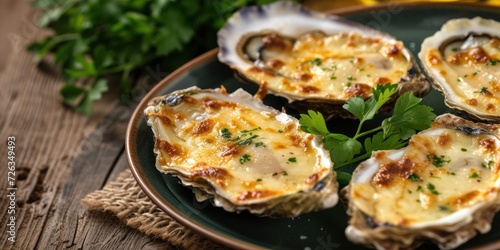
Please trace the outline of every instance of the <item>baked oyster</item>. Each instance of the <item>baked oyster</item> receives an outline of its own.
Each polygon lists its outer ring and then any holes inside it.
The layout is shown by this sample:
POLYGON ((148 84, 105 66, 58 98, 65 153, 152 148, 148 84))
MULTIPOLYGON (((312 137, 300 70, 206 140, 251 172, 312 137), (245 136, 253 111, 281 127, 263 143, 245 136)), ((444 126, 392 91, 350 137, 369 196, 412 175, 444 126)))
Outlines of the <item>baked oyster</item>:
MULTIPOLYGON (((430 89, 430 84, 422 74, 410 51, 398 40, 388 34, 336 16, 311 11, 294 2, 277 2, 261 7, 247 7, 236 12, 218 33, 219 60, 234 69, 237 76, 248 82, 259 85, 262 92, 269 93, 286 98, 292 108, 302 113, 312 109, 322 112, 326 119, 337 117, 354 117, 342 107, 346 100, 354 96, 370 97, 372 93, 371 89, 379 84, 396 83, 400 85, 398 92, 394 97, 394 101, 402 92, 411 91, 418 96, 424 96, 430 89)), ((392 108, 391 102, 385 108, 392 108)))
POLYGON ((348 201, 348 213, 351 217, 346 232, 347 238, 356 243, 374 246, 379 249, 413 249, 424 243, 435 243, 442 249, 454 248, 475 236, 477 232, 484 233, 489 232, 494 215, 500 208, 500 125, 491 125, 472 122, 450 114, 445 114, 438 117, 429 129, 422 131, 411 138, 408 146, 399 150, 379 151, 373 153, 371 158, 361 163, 354 172, 350 183, 341 193, 348 201))
POLYGON ((433 87, 442 92, 445 98, 446 105, 458 111, 460 115, 479 121, 499 123, 500 119, 500 22, 476 17, 472 19, 462 18, 450 20, 442 26, 441 30, 423 41, 419 55, 427 74, 433 79, 433 87))
POLYGON ((210 200, 212 204, 228 211, 238 211, 247 210, 257 215, 276 217, 293 217, 303 213, 333 207, 338 201, 338 186, 328 151, 324 150, 321 137, 306 133, 301 130, 297 119, 263 104, 261 100, 240 89, 228 95, 224 88, 204 90, 193 87, 153 99, 145 110, 148 125, 152 127, 155 137, 156 168, 161 172, 171 174, 179 178, 183 184, 192 188, 198 201, 210 200))

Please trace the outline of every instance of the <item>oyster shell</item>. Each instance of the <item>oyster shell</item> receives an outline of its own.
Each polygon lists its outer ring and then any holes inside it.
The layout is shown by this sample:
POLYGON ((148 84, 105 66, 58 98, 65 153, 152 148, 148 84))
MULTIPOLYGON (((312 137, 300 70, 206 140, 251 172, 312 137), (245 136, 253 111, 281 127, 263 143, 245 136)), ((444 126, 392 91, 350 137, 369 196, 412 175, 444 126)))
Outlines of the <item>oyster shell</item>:
POLYGON ((417 247, 424 242, 433 242, 443 249, 455 248, 476 235, 477 231, 485 233, 490 230, 492 218, 500 208, 500 125, 490 125, 472 122, 450 114, 445 114, 438 117, 429 129, 421 132, 412 137, 407 147, 399 150, 379 151, 373 153, 371 158, 360 164, 353 174, 351 182, 341 193, 348 201, 348 213, 351 217, 346 232, 347 237, 353 242, 375 246, 380 249, 407 249, 417 247))
POLYGON ((304 213, 334 206, 338 200, 338 187, 328 151, 324 150, 321 137, 306 133, 301 130, 297 119, 263 104, 261 100, 240 89, 228 95, 224 89, 206 90, 193 87, 153 99, 145 110, 145 114, 155 136, 156 166, 160 172, 171 174, 179 178, 183 184, 192 188, 198 201, 210 200, 215 206, 222 207, 228 211, 238 211, 247 210, 260 216, 291 217, 304 213))
POLYGON ((446 105, 458 111, 462 115, 475 120, 499 123, 500 119, 500 22, 476 17, 472 19, 463 18, 450 20, 442 26, 441 30, 423 41, 419 55, 425 70, 433 81, 433 87, 442 92, 444 96, 446 105))
MULTIPOLYGON (((290 2, 277 2, 260 7, 248 7, 240 10, 230 17, 226 25, 218 32, 219 60, 234 69, 237 75, 247 81, 258 85, 265 91, 288 99, 291 107, 302 113, 310 109, 321 111, 326 119, 337 116, 353 118, 351 114, 341 107, 352 96, 360 96, 367 98, 372 94, 371 89, 379 84, 400 83, 399 94, 394 95, 394 101, 402 92, 411 91, 418 96, 424 96, 430 89, 430 84, 422 74, 411 53, 401 42, 388 34, 339 17, 311 11, 296 3, 290 2)), ((392 109, 392 103, 385 106, 392 109)))

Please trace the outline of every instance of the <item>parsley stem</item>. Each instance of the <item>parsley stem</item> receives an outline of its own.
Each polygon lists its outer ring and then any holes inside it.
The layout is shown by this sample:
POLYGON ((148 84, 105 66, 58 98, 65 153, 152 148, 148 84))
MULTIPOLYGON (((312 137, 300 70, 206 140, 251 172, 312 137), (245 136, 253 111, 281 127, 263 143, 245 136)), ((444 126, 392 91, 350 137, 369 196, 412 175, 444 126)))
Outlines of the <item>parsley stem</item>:
POLYGON ((364 120, 360 120, 360 122, 357 129, 355 136, 354 135, 353 139, 357 139, 359 136, 362 126, 364 122, 364 120))
POLYGON ((361 126, 360 126, 357 131, 355 137, 354 135, 353 139, 357 139, 364 136, 377 132, 383 129, 382 126, 377 127, 361 133, 359 133, 360 129, 361 126))
MULTIPOLYGON (((349 161, 334 165, 334 170, 338 169, 351 164, 364 160, 370 157, 373 151, 369 151, 365 153, 354 158, 350 160, 349 161)), ((407 141, 403 141, 394 147, 395 148, 400 148, 406 145, 407 145, 407 141)))
POLYGON ((339 164, 334 166, 334 170, 341 168, 350 164, 352 164, 365 159, 369 157, 370 156, 372 152, 371 151, 369 152, 364 153, 366 154, 360 155, 354 158, 349 161, 339 164))

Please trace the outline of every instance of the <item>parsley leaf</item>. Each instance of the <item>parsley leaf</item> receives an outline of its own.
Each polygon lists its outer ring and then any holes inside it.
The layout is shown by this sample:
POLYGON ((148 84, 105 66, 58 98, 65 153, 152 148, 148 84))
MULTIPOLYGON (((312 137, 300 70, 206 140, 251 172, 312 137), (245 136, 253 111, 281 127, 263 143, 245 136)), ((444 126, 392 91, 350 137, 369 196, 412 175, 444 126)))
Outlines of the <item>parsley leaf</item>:
POLYGON ((422 130, 428 128, 436 116, 432 111, 434 110, 430 106, 419 105, 422 99, 415 97, 411 92, 407 92, 399 97, 396 103, 391 117, 383 121, 382 125, 386 136, 389 136, 393 134, 400 134, 403 139, 409 138, 418 130, 422 130))
POLYGON ((93 102, 101 98, 102 92, 114 87, 121 91, 120 100, 126 104, 130 102, 133 93, 132 85, 137 77, 149 75, 157 81, 193 58, 215 47, 217 32, 234 12, 243 7, 270 3, 278 0, 246 0, 242 1, 226 0, 209 1, 189 0, 132 0, 110 1, 74 1, 34 0, 33 4, 42 14, 37 24, 52 32, 42 40, 33 42, 27 47, 34 55, 34 59, 37 64, 52 52, 54 56, 54 65, 60 68, 65 84, 60 91, 65 104, 70 105, 78 111, 90 114, 93 102), (113 74, 118 74, 117 77, 107 77, 113 74), (106 79, 117 79, 109 81, 109 88, 106 79))
POLYGON ((360 133, 360 130, 364 122, 373 119, 376 113, 391 97, 395 92, 397 88, 397 84, 385 84, 383 85, 377 85, 377 88, 373 88, 372 91, 373 95, 366 101, 362 98, 358 96, 351 98, 347 100, 346 104, 343 105, 343 108, 347 110, 357 117, 360 121, 360 125, 358 126, 357 135, 360 133))
POLYGON ((326 123, 323 116, 320 112, 316 112, 311 110, 309 110, 307 116, 306 114, 302 114, 301 113, 299 122, 300 122, 301 129, 306 132, 313 134, 322 135, 326 135, 330 133, 327 128, 326 123))
POLYGON ((397 84, 384 84, 372 89, 373 95, 369 99, 365 100, 360 97, 354 97, 349 99, 343 107, 354 115, 360 120, 355 135, 351 137, 340 133, 330 133, 326 125, 326 123, 321 113, 309 110, 307 114, 301 114, 300 123, 302 130, 314 134, 323 136, 324 148, 330 152, 331 160, 335 163, 334 168, 337 169, 352 163, 368 158, 373 151, 380 150, 396 149, 406 145, 408 140, 416 131, 428 128, 436 117, 431 107, 420 104, 422 98, 417 98, 410 92, 405 93, 398 98, 393 111, 392 116, 383 120, 381 125, 372 129, 366 131, 362 131, 363 123, 374 118, 379 109, 392 98, 397 88, 397 84), (363 145, 359 140, 365 137, 363 145))
POLYGON ((390 135, 389 137, 384 137, 384 133, 383 132, 379 132, 372 137, 370 137, 365 139, 364 144, 365 150, 368 152, 379 150, 387 150, 391 149, 398 148, 404 145, 401 141, 401 136, 397 134, 390 135))
POLYGON ((360 153, 362 146, 360 142, 354 139, 349 137, 342 134, 332 134, 325 135, 324 142, 324 148, 330 151, 331 158, 334 163, 339 164, 347 162, 355 156, 355 155, 360 153))
POLYGON ((348 185, 351 179, 352 175, 346 172, 340 171, 337 170, 336 172, 337 176, 337 180, 341 186, 345 186, 348 185))

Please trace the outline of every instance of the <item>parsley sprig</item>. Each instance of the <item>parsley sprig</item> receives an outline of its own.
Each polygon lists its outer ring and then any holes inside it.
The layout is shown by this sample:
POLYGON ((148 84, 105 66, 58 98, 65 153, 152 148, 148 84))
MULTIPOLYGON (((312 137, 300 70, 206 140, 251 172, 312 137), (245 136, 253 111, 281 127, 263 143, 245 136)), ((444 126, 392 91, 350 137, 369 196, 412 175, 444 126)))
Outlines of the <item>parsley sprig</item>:
MULTIPOLYGON (((422 99, 414 96, 411 92, 406 92, 397 99, 391 116, 383 120, 381 125, 369 130, 363 131, 363 126, 366 121, 372 120, 377 112, 383 105, 389 101, 396 91, 398 84, 384 84, 372 89, 373 96, 366 100, 360 97, 354 97, 349 99, 343 107, 359 119, 359 124, 355 134, 351 137, 343 134, 330 132, 321 113, 309 110, 307 114, 301 114, 300 123, 302 129, 306 132, 323 136, 324 148, 330 151, 332 161, 335 163, 334 169, 338 169, 345 166, 365 159, 369 157, 373 151, 380 150, 397 149, 407 144, 409 138, 418 131, 428 128, 432 122, 436 117, 431 107, 420 104, 422 99), (364 143, 360 142, 364 137, 364 143)), ((346 173, 341 173, 344 177, 346 173)))
POLYGON ((135 93, 131 85, 139 74, 150 75, 158 80, 194 57, 215 47, 217 42, 216 35, 218 31, 235 11, 245 6, 267 4, 277 0, 246 0, 242 1, 226 0, 207 1, 193 0, 131 0, 109 1, 81 1, 33 0, 33 5, 41 10, 42 15, 38 21, 39 26, 53 31, 50 35, 29 45, 28 49, 33 52, 37 63, 52 52, 54 65, 60 68, 65 84, 60 91, 64 102, 79 111, 88 114, 92 113, 92 104, 111 88, 121 89, 120 99, 126 104, 135 93))

